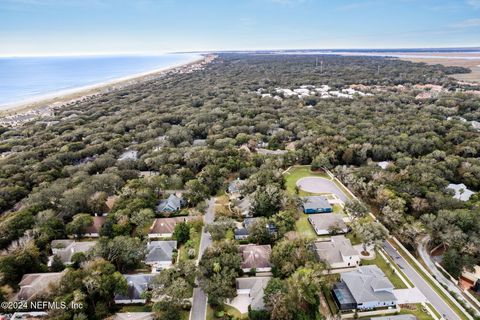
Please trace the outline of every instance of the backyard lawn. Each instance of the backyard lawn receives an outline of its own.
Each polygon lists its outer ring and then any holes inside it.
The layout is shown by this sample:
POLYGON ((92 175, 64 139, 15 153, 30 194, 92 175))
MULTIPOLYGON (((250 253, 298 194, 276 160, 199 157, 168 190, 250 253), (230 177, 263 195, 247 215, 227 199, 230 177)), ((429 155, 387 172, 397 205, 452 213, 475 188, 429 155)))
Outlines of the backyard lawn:
POLYGON ((296 231, 301 235, 305 237, 312 238, 316 238, 316 234, 313 228, 309 222, 308 219, 308 215, 303 213, 300 214, 300 218, 296 221, 295 227, 296 225, 296 231))

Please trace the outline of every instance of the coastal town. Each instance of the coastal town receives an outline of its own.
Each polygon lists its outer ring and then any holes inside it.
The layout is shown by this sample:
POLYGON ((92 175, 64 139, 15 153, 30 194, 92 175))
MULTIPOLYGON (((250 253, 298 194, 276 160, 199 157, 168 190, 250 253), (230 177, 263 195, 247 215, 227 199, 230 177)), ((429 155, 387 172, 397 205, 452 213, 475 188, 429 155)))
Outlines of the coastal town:
MULTIPOLYGON (((0 229, 2 251, 0 261, 4 319, 62 318, 145 319, 293 319, 292 314, 302 314, 305 319, 349 319, 362 318, 404 320, 476 319, 480 315, 478 249, 474 243, 478 225, 478 183, 476 108, 472 107, 478 87, 462 84, 445 76, 436 81, 454 89, 426 98, 418 94, 438 88, 414 77, 449 71, 447 67, 436 67, 386 60, 394 68, 407 68, 412 77, 401 89, 392 84, 361 86, 358 79, 350 79, 350 84, 334 87, 306 56, 288 56, 293 66, 299 68, 295 79, 271 84, 263 72, 240 79, 239 74, 251 65, 281 68, 281 56, 220 54, 207 56, 201 63, 176 68, 166 73, 67 104, 47 116, 2 125, 2 193, 0 229), (390 132, 403 117, 419 135, 422 128, 450 128, 426 133, 429 139, 390 132), (18 302, 32 303, 40 301, 60 302, 82 308, 18 309, 18 302), (448 107, 449 100, 469 97, 461 108, 448 107), (184 88, 159 90, 180 79, 184 88), (240 84, 235 92, 223 84, 224 79, 240 84), (368 124, 374 111, 379 122, 372 128, 368 124), (339 111, 349 115, 347 123, 337 119, 339 111), (306 82, 313 72, 321 80, 306 82), (458 233, 465 243, 458 248, 458 233), (197 88, 195 96, 185 88, 197 88), (398 96, 409 103, 396 103, 398 96), (460 261, 457 254, 471 257, 460 261), (201 83, 219 81, 214 86, 201 83), (430 144, 437 139, 446 143, 430 144)), ((351 62, 347 56, 324 58, 338 68, 333 71, 340 80, 351 62)), ((365 58, 365 73, 378 69, 376 59, 365 58)))

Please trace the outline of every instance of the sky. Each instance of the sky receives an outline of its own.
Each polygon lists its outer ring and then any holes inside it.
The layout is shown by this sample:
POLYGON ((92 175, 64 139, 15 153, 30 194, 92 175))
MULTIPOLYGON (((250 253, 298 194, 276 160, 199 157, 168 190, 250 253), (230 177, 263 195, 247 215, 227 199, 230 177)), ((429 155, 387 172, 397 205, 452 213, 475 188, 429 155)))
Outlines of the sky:
POLYGON ((480 46, 480 0, 0 0, 0 56, 41 55, 103 54, 151 54, 181 51, 283 49, 327 49, 451 47, 480 46))

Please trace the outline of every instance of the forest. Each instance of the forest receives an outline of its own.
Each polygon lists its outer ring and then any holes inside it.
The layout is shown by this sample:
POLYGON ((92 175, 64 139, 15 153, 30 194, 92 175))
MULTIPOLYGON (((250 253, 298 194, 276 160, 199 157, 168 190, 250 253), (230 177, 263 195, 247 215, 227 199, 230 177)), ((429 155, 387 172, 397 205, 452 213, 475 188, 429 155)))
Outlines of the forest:
MULTIPOLYGON (((480 134, 469 122, 480 119, 480 95, 467 93, 480 87, 459 82, 448 75, 469 72, 464 68, 421 64, 389 58, 300 55, 222 53, 204 69, 192 73, 169 75, 64 106, 52 117, 30 122, 18 127, 0 127, 0 177, 0 300, 8 299, 17 289, 23 274, 52 271, 47 265, 51 241, 82 233, 93 215, 109 211, 100 239, 90 255, 79 257, 64 276, 51 300, 85 301, 89 311, 71 311, 50 315, 55 319, 101 319, 115 311, 113 295, 126 289, 120 274, 137 269, 143 257, 138 247, 146 241, 148 228, 158 214, 154 209, 167 190, 183 190, 190 214, 201 215, 205 212, 205 200, 224 191, 229 181, 238 177, 248 180, 243 191, 254 196, 254 215, 275 221, 281 230, 273 240, 268 234, 259 234, 255 242, 272 244, 276 279, 267 286, 267 314, 255 316, 279 319, 313 319, 318 300, 309 290, 291 297, 295 283, 311 284, 319 292, 327 283, 319 274, 321 269, 303 249, 307 247, 303 240, 287 241, 284 235, 291 230, 295 219, 295 199, 286 195, 281 171, 296 163, 329 169, 365 202, 382 223, 411 250, 421 236, 430 235, 433 246, 442 245, 445 249, 443 267, 454 276, 480 262, 480 197, 477 192, 467 201, 456 200, 447 184, 462 183, 475 192, 480 189, 480 134), (338 91, 355 86, 370 94, 350 97, 289 96, 276 89, 325 85, 338 91), (439 94, 427 99, 418 99, 419 85, 438 85, 445 89, 439 94), (281 258, 297 250, 299 259, 286 266, 281 258), (137 158, 118 160, 126 150, 137 150, 137 158), (259 145, 268 150, 286 150, 278 154, 254 152, 259 145), (106 201, 111 196, 119 197, 112 209, 107 208, 106 201), (273 299, 280 299, 285 310, 277 310, 273 299), (86 278, 98 281, 98 287, 87 286, 86 278), (385 170, 376 164, 384 160, 390 163, 385 170), (144 172, 155 172, 154 177, 144 178, 144 172), (287 318, 286 314, 297 314, 297 318, 287 318)), ((157 295, 187 297, 194 286, 193 275, 197 273, 210 293, 213 304, 220 303, 232 295, 232 280, 240 273, 234 243, 219 241, 204 254, 197 271, 188 261, 160 275, 157 295), (226 262, 226 275, 220 279, 211 276, 215 259, 226 262), (222 283, 225 292, 215 292, 222 283)), ((182 298, 156 304, 162 319, 175 318, 175 311, 183 308, 182 298)), ((193 222, 181 237, 179 229, 176 236, 186 242, 202 227, 193 222)), ((220 225, 218 239, 225 238, 225 233, 220 225)), ((55 270, 62 270, 64 266, 54 264, 55 270)))

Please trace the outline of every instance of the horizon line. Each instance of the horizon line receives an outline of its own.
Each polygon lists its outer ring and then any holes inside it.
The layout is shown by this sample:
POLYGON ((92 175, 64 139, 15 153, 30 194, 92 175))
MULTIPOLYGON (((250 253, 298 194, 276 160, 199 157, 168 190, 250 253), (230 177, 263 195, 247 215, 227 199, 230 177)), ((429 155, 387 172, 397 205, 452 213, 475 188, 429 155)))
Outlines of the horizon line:
POLYGON ((424 51, 431 50, 475 50, 480 51, 480 46, 474 45, 476 46, 463 46, 441 47, 380 47, 370 48, 366 47, 360 48, 349 48, 345 47, 341 48, 301 48, 289 49, 285 48, 257 49, 216 49, 206 50, 184 51, 168 51, 146 52, 101 52, 69 53, 60 53, 24 54, 0 54, 0 58, 12 58, 45 57, 84 57, 89 56, 93 57, 98 56, 155 56, 173 54, 190 54, 213 53, 246 52, 285 52, 308 51, 323 51, 327 52, 338 51, 338 52, 345 51, 389 51, 412 50, 424 51))

